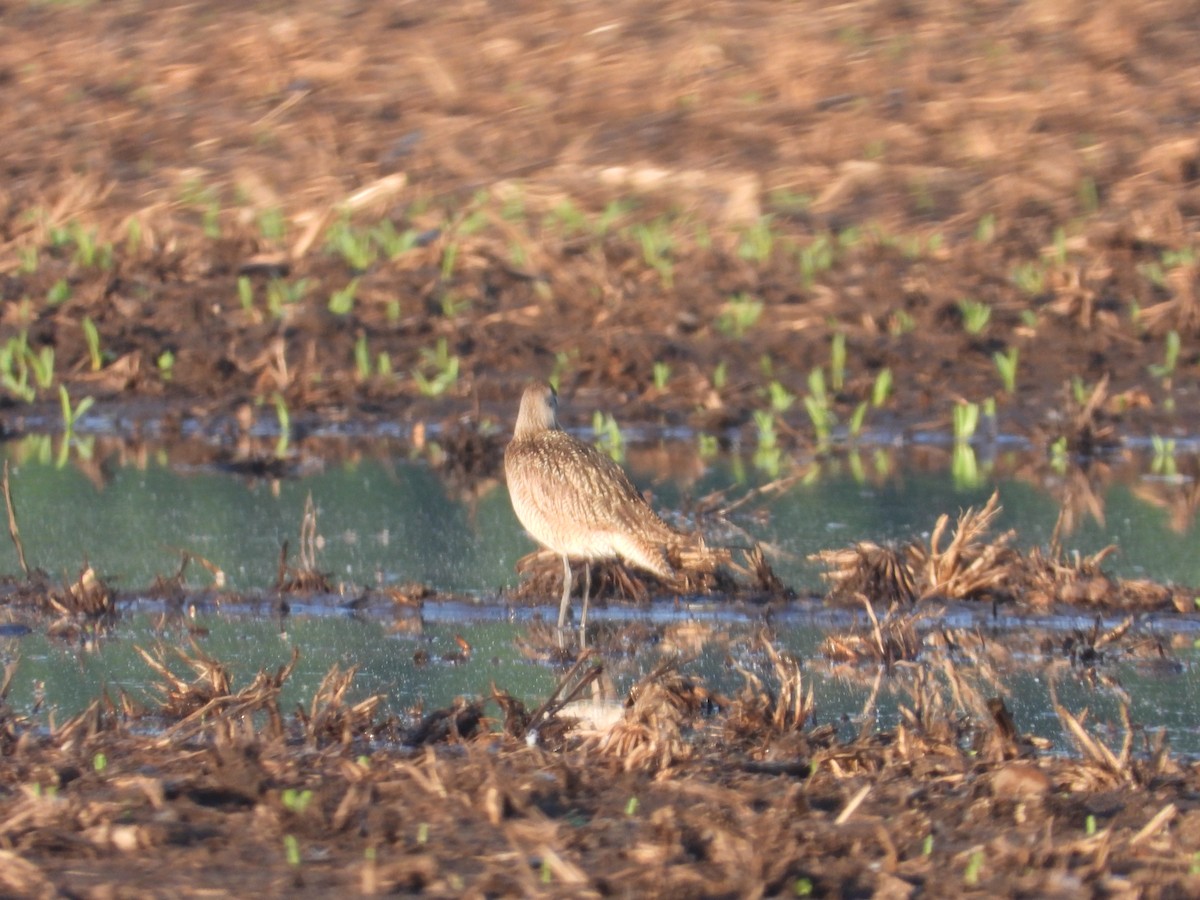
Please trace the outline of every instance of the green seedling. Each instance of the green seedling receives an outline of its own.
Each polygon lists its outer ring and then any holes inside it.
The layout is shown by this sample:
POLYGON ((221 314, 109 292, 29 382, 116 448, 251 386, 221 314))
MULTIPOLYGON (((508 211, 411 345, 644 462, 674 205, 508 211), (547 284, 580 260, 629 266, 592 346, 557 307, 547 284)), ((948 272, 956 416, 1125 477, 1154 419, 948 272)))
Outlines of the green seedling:
POLYGON ((79 420, 91 407, 94 403, 94 399, 90 396, 84 397, 77 405, 72 406, 67 388, 61 384, 58 388, 64 428, 64 437, 69 441, 74 435, 75 427, 79 420))
POLYGON ((1085 834, 1089 837, 1095 836, 1097 829, 1097 822, 1095 817, 1093 814, 1089 814, 1085 820, 1085 834))
POLYGON ((964 875, 964 882, 968 885, 973 886, 977 884, 979 880, 980 874, 984 860, 984 856, 982 850, 976 850, 970 857, 964 875))
POLYGON ((795 403, 796 396, 788 391, 781 383, 773 380, 769 385, 768 390, 770 405, 773 412, 778 413, 784 413, 795 403))
POLYGON ((1081 408, 1085 407, 1093 390, 1083 381, 1081 377, 1076 375, 1071 377, 1071 389, 1073 398, 1076 405, 1081 408))
POLYGON ((926 856, 931 856, 933 851, 934 841, 932 834, 928 834, 924 839, 922 847, 922 853, 926 856))
POLYGON ((721 390, 726 386, 728 377, 728 366, 726 362, 722 360, 714 369, 711 381, 713 388, 717 390, 721 390))
POLYGON ((423 369, 432 373, 428 378, 421 368, 413 370, 412 374, 421 394, 425 396, 438 396, 453 386, 458 380, 460 361, 458 356, 450 354, 446 338, 439 338, 434 349, 423 348, 420 352, 423 360, 423 369))
POLYGON ((328 305, 330 312, 336 315, 348 315, 353 309, 359 280, 355 278, 344 287, 332 292, 328 305))
POLYGON ((757 442, 754 458, 754 465, 772 477, 778 476, 782 454, 778 441, 774 414, 768 411, 754 410, 753 415, 757 432, 757 442))
POLYGON ((300 279, 294 282, 289 282, 277 278, 271 280, 267 286, 267 306, 270 313, 276 317, 281 317, 284 307, 296 304, 302 301, 308 289, 309 279, 300 279))
POLYGON ((83 332, 89 356, 91 372, 99 371, 104 366, 104 356, 100 348, 100 336, 96 326, 90 317, 84 317, 81 323, 81 328, 83 332))
POLYGON ((1016 379, 1019 356, 1019 348, 1013 346, 1003 353, 998 351, 993 354, 994 363, 1001 379, 1004 391, 1010 395, 1015 394, 1016 379))
POLYGON ((878 408, 882 407, 889 399, 892 387, 893 377, 890 368, 883 368, 877 375, 874 382, 872 390, 872 405, 878 408))
POLYGON ((836 417, 831 408, 830 399, 826 390, 823 369, 817 368, 811 371, 808 380, 809 393, 804 399, 804 405, 811 421, 819 444, 826 445, 831 437, 832 429, 836 423, 836 417))
POLYGON ((1013 284, 1026 294, 1036 297, 1044 293, 1045 289, 1045 272, 1041 263, 1035 262, 1018 263, 1011 271, 1010 278, 1013 284))
POLYGON ((276 243, 282 242, 287 237, 287 223, 282 211, 277 207, 270 207, 259 212, 257 219, 260 232, 264 239, 269 242, 276 243))
POLYGON ((844 386, 846 361, 846 342, 845 333, 838 332, 833 335, 831 343, 831 355, 830 374, 831 386, 834 391, 841 391, 844 386))
POLYGON ((326 239, 326 244, 329 249, 341 256, 349 269, 354 272, 365 272, 376 260, 376 247, 369 232, 354 229, 348 221, 342 219, 332 225, 326 239))
POLYGON ((47 303, 53 306, 58 306, 70 299, 71 295, 71 288, 69 282, 65 279, 58 279, 51 287, 47 293, 47 303))
POLYGON ((719 452, 719 441, 716 436, 702 433, 698 434, 698 454, 701 459, 708 460, 715 458, 719 452))
POLYGON ((635 796, 631 796, 627 802, 625 809, 626 816, 632 816, 636 814, 639 804, 638 798, 635 796))
POLYGON ((664 362, 655 362, 653 368, 653 376, 654 386, 659 390, 663 390, 666 386, 670 378, 671 372, 670 366, 664 362))
POLYGON ((620 462, 624 456, 624 437, 618 424, 611 414, 597 410, 593 414, 592 426, 597 445, 616 461, 620 462))
POLYGON ((1051 468, 1057 473, 1061 475, 1067 471, 1069 464, 1068 444, 1066 436, 1061 436, 1052 443, 1049 447, 1051 468))
POLYGON ((866 415, 870 405, 865 401, 858 404, 848 423, 849 433, 851 437, 856 437, 860 434, 865 421, 866 415))
POLYGON ((1036 330, 1039 324, 1039 320, 1036 311, 1029 309, 1021 310, 1020 317, 1021 321, 1024 326, 1032 330, 1036 330))
POLYGON ((1179 333, 1175 330, 1171 330, 1166 336, 1165 343, 1164 360, 1162 364, 1153 364, 1149 367, 1149 371, 1155 378, 1169 378, 1174 373, 1178 360, 1181 345, 1179 333))
POLYGON ((974 335, 981 334, 989 323, 992 311, 990 306, 985 303, 963 298, 958 302, 958 307, 962 316, 963 326, 967 333, 974 335))
POLYGON ((281 460, 286 458, 289 449, 291 428, 290 423, 290 412, 285 399, 280 392, 275 392, 272 398, 278 423, 279 433, 275 449, 275 457, 281 460))
POLYGON ((0 346, 0 383, 9 393, 25 402, 33 402, 36 396, 36 390, 29 382, 29 367, 28 362, 29 352, 26 332, 23 331, 0 346))
POLYGON ((385 351, 381 351, 377 357, 377 372, 382 378, 389 379, 393 377, 394 373, 390 354, 385 351))
POLYGON ((108 763, 107 756, 102 752, 97 752, 93 758, 93 765, 94 771, 101 775, 105 773, 108 763))
POLYGON ((252 283, 249 277, 245 276, 239 276, 237 280, 237 289, 240 305, 243 310, 248 312, 253 309, 254 303, 254 292, 252 283))
POLYGON ((629 199, 614 199, 607 204, 595 222, 593 230, 597 237, 602 237, 609 233, 616 224, 635 210, 637 204, 629 199))
POLYGON ((954 408, 953 417, 953 435, 955 443, 967 443, 972 439, 976 431, 980 416, 980 408, 978 404, 965 401, 959 401, 954 408))
POLYGON ((801 280, 805 287, 810 287, 814 284, 817 277, 832 268, 835 256, 834 245, 828 235, 820 235, 799 251, 799 264, 801 280))
POLYGON ((354 352, 355 358, 355 364, 358 377, 360 381, 365 381, 369 379, 372 373, 371 364, 371 360, 366 335, 360 333, 356 340, 354 352))
POLYGON ((1154 455, 1151 466, 1151 472, 1155 475, 1172 478, 1177 475, 1177 468, 1175 460, 1176 450, 1176 440, 1168 438, 1163 438, 1158 435, 1152 435, 1151 439, 1154 455))
POLYGON ((775 237, 772 227, 772 218, 769 214, 760 217, 755 223, 742 232, 737 251, 740 258, 762 265, 769 261, 773 252, 775 237))
POLYGON ((413 229, 407 229, 402 232, 398 232, 390 220, 385 220, 370 231, 371 238, 385 257, 390 260, 394 259, 418 246, 419 242, 419 232, 413 229))
POLYGON ((281 801, 284 807, 291 812, 302 817, 308 807, 313 797, 313 793, 311 789, 298 790, 291 788, 287 788, 281 794, 281 801))
POLYGON ((648 224, 641 224, 633 226, 633 236, 640 246, 644 263, 657 272, 664 287, 669 290, 673 287, 673 265, 670 256, 674 243, 666 219, 661 217, 648 224))
POLYGON ((1053 248, 1050 259, 1061 268, 1068 263, 1067 241, 1064 228, 1060 227, 1055 229, 1053 243, 1053 248))
POLYGON ((427 822, 420 822, 417 829, 416 840, 419 845, 423 845, 427 844, 429 839, 430 827, 427 822))
POLYGON ((286 834, 283 839, 284 841, 285 853, 288 865, 294 868, 299 868, 302 861, 300 848, 298 840, 293 834, 286 834))
POLYGON ((171 350, 167 349, 162 352, 158 357, 156 361, 156 365, 163 381, 168 382, 172 380, 175 361, 175 355, 171 350))
POLYGON ((55 363, 55 352, 52 346, 42 346, 36 353, 31 349, 26 350, 27 363, 30 370, 33 374, 38 387, 44 389, 48 388, 54 383, 55 363))
POLYGON ((795 896, 802 897, 814 896, 815 890, 812 880, 806 877, 801 877, 796 879, 793 885, 793 892, 795 896))
POLYGON ((763 303, 742 292, 729 299, 724 305, 716 323, 717 330, 727 336, 738 338, 743 337, 747 331, 757 323, 763 311, 763 303))

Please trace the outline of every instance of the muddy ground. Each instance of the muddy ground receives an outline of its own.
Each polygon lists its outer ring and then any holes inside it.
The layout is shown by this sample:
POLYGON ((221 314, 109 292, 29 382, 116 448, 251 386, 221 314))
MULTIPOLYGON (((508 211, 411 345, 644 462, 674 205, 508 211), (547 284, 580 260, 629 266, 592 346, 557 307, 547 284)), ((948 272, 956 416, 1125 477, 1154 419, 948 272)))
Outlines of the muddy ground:
MULTIPOLYGON (((1082 459, 1129 436, 1196 434, 1197 221, 1200 210, 1200 19, 1186 2, 786 3, 371 4, 116 3, 8 3, 0 7, 0 420, 7 435, 63 419, 85 398, 120 432, 190 421, 230 436, 286 419, 299 446, 312 426, 399 424, 418 442, 428 421, 454 425, 462 453, 494 454, 527 378, 556 378, 581 426, 599 408, 626 424, 685 424, 752 447, 771 433, 790 453, 842 440, 860 407, 867 435, 949 432, 957 406, 995 402, 997 428, 1082 459)), ((196 725, 146 738, 117 706, 50 730, 0 711, 0 894, 118 896, 421 890, 436 894, 878 895, 1184 896, 1196 893, 1200 771, 1166 753, 1096 744, 1083 720, 1073 758, 1029 744, 988 704, 945 707, 920 693, 906 726, 886 734, 828 734, 807 717, 783 661, 743 698, 716 703, 668 673, 616 737, 554 735, 530 747, 517 715, 503 735, 482 733, 473 710, 414 750, 366 708, 322 730, 284 710, 248 725, 247 709, 272 710, 269 682, 251 707, 219 700, 196 725)), ((203 708, 183 703, 160 714, 168 727, 203 708)))

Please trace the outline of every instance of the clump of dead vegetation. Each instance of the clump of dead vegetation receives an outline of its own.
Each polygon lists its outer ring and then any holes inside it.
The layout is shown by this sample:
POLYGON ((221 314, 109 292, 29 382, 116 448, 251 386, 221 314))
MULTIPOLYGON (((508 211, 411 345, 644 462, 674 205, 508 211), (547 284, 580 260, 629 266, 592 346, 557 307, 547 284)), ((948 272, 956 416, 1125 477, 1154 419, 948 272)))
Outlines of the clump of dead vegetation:
POLYGON ((829 600, 841 603, 880 604, 892 609, 916 602, 943 601, 980 601, 1017 604, 1044 611, 1060 604, 1105 609, 1168 609, 1179 602, 1171 588, 1144 580, 1124 579, 1103 573, 1102 561, 1117 549, 1111 546, 1089 555, 1067 555, 1054 543, 1048 552, 1036 547, 1024 554, 1011 546, 1016 533, 1011 530, 995 536, 988 535, 1001 508, 997 491, 980 510, 969 508, 961 513, 948 541, 949 516, 940 515, 927 543, 915 541, 900 547, 882 547, 868 542, 811 556, 829 569, 823 576, 831 585, 829 600))
MULTIPOLYGON (((775 574, 761 548, 756 546, 742 552, 743 560, 736 562, 730 549, 700 545, 668 549, 668 558, 677 575, 670 581, 614 561, 592 563, 591 596, 593 601, 615 600, 642 603, 663 595, 720 596, 757 602, 790 599, 795 595, 775 574)), ((549 550, 539 549, 519 559, 515 567, 522 581, 507 595, 518 601, 540 601, 561 595, 563 575, 561 557, 549 550)), ((572 572, 572 592, 582 591, 582 570, 572 572)))

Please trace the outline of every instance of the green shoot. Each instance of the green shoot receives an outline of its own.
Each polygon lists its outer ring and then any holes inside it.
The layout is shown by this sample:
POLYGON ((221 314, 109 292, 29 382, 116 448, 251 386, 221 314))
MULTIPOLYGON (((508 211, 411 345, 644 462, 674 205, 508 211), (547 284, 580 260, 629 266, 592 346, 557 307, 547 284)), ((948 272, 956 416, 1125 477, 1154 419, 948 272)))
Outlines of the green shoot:
POLYGON ((280 392, 275 392, 272 398, 278 422, 279 434, 275 449, 275 455, 277 459, 284 459, 287 455, 289 449, 291 428, 290 423, 290 412, 285 399, 280 392))
POLYGON ((59 385, 59 394, 63 420, 65 437, 68 441, 73 437, 76 425, 79 420, 91 407, 94 403, 94 399, 90 396, 82 398, 73 408, 66 386, 59 385))
POLYGON ((872 394, 872 405, 878 408, 883 406, 889 399, 892 387, 893 377, 890 368, 883 368, 877 375, 873 385, 872 394))
POLYGON ((239 276, 237 280, 237 288, 240 305, 243 310, 250 311, 254 305, 254 294, 252 282, 248 276, 239 276))
POLYGON ((453 275, 457 260, 459 246, 457 242, 453 241, 448 241, 443 251, 440 270, 441 279, 444 283, 450 281, 453 275))
POLYGON ((1035 297, 1045 293, 1045 272, 1041 263, 1037 262, 1026 262, 1014 266, 1009 277, 1014 285, 1027 294, 1035 297))
POLYGON ((298 868, 301 864, 301 853, 299 843, 296 837, 291 834, 286 834, 284 837, 285 852, 288 865, 294 868, 298 868))
POLYGON ((728 367, 726 362, 722 360, 714 369, 711 381, 713 388, 719 391, 726 386, 728 377, 728 367))
POLYGON ((1004 353, 998 351, 993 354, 993 359, 1002 382, 1004 391, 1010 395, 1015 393, 1017 371, 1019 355, 1019 348, 1012 346, 1004 353))
POLYGON ((310 789, 298 790, 289 787, 283 791, 281 795, 281 801, 284 807, 297 815, 303 815, 311 801, 314 793, 310 789))
POLYGON ((107 768, 108 762, 106 754, 102 752, 97 752, 93 758, 93 769, 99 774, 104 774, 107 768))
POLYGON ((701 459, 707 460, 715 458, 719 452, 719 441, 716 436, 702 433, 698 434, 698 454, 701 459))
POLYGON ((438 338, 436 346, 433 350, 424 347, 420 352, 423 360, 423 368, 432 373, 428 378, 420 368, 413 370, 413 377, 421 394, 425 396, 437 396, 445 392, 458 381, 460 361, 458 355, 450 355, 446 338, 438 338))
POLYGON ((857 437, 861 432, 869 406, 865 401, 858 404, 848 423, 848 427, 851 437, 857 437))
POLYGON ((344 287, 332 292, 328 305, 330 312, 336 315, 346 315, 352 312, 359 279, 355 278, 344 287))
POLYGON ((769 261, 773 250, 775 237, 772 228, 772 218, 769 214, 761 217, 752 225, 743 232, 738 247, 738 254, 740 258, 762 265, 769 261))
POLYGON ((791 393, 778 382, 773 380, 768 387, 771 408, 773 412, 778 413, 786 412, 793 404, 796 398, 794 394, 791 393))
POLYGON ((1174 373, 1178 360, 1181 345, 1179 333, 1175 330, 1171 330, 1166 336, 1165 343, 1164 362, 1160 364, 1153 364, 1149 367, 1149 371, 1154 377, 1161 378, 1169 377, 1174 373))
POLYGON ((827 444, 831 436, 832 429, 836 422, 836 417, 830 407, 830 400, 826 390, 823 369, 817 368, 812 370, 808 379, 809 393, 804 399, 804 405, 811 421, 819 444, 823 445, 827 444))
POLYGON ((51 287, 47 294, 47 301, 49 305, 54 306, 60 305, 70 299, 71 293, 71 288, 69 282, 65 279, 58 279, 51 287))
POLYGON ((984 859, 983 850, 976 850, 970 857, 964 875, 964 882, 968 885, 973 886, 978 883, 984 859))
POLYGON ((976 335, 982 333, 987 326, 991 316, 991 307, 985 303, 963 298, 957 303, 962 316, 963 327, 969 334, 976 335))
POLYGON ((163 381, 168 382, 172 380, 175 361, 175 354, 169 349, 165 349, 159 356, 156 361, 156 365, 163 381))
POLYGON ((89 355, 91 371, 98 371, 103 367, 104 359, 100 347, 100 338, 98 330, 92 319, 85 316, 81 323, 81 327, 84 335, 89 355))
POLYGON ((831 377, 831 385, 834 391, 841 391, 844 385, 846 358, 846 342, 845 333, 837 332, 832 336, 830 373, 831 377))
POLYGON ((632 816, 636 814, 639 804, 638 798, 635 796, 631 796, 627 802, 625 809, 626 816, 632 816))
POLYGON ((356 341, 354 350, 356 371, 360 381, 365 381, 370 378, 372 372, 370 355, 366 335, 361 332, 356 341))
POLYGON ((258 217, 258 224, 260 232, 267 241, 274 243, 280 243, 285 239, 287 232, 287 222, 281 210, 277 207, 271 207, 259 212, 258 217))
POLYGON ((965 443, 970 441, 976 432, 980 416, 980 408, 978 404, 959 400, 954 409, 953 416, 953 435, 956 443, 965 443))
POLYGON ((653 377, 655 389, 663 390, 666 386, 670 378, 671 372, 670 366, 664 362, 655 362, 653 369, 653 377))
POLYGON ((39 388, 48 388, 54 383, 55 352, 53 347, 46 345, 35 353, 30 349, 26 349, 27 362, 30 370, 33 374, 39 388))
POLYGON ((624 437, 618 424, 610 413, 603 413, 597 409, 593 415, 592 428, 597 440, 597 445, 616 461, 620 462, 624 456, 624 437))
POLYGON ((763 311, 763 303, 744 293, 740 293, 731 298, 724 305, 716 323, 717 330, 727 336, 738 338, 743 337, 747 331, 757 323, 763 311))
POLYGON ((1175 460, 1176 448, 1176 440, 1167 438, 1165 439, 1158 435, 1152 435, 1151 440, 1154 456, 1151 466, 1152 474, 1163 477, 1172 478, 1177 475, 1177 468, 1175 460))

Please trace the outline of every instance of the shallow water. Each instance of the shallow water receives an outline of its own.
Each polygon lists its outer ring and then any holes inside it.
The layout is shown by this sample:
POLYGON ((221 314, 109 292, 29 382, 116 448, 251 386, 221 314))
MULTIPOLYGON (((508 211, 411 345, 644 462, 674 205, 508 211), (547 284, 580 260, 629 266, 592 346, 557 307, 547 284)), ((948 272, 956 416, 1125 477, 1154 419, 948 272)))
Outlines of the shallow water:
MULTIPOLYGON (((318 510, 318 564, 353 596, 358 586, 421 582, 462 597, 462 603, 428 604, 424 610, 343 610, 334 599, 292 602, 285 616, 270 603, 235 607, 201 599, 181 610, 164 610, 158 601, 135 601, 112 632, 94 640, 61 641, 19 628, 0 629, 0 663, 21 657, 10 701, 19 709, 41 708, 60 720, 84 707, 106 687, 153 702, 153 674, 133 647, 186 647, 196 631, 204 652, 230 665, 239 687, 261 668, 275 669, 298 647, 301 659, 284 695, 285 707, 307 702, 332 664, 357 665, 356 695, 383 693, 393 713, 435 708, 460 695, 484 695, 492 682, 535 705, 553 689, 561 672, 520 652, 544 611, 506 608, 500 590, 515 583, 513 563, 534 547, 513 517, 503 484, 493 483, 467 497, 457 497, 427 464, 381 445, 349 462, 325 462, 303 478, 275 481, 234 476, 209 466, 177 464, 168 453, 140 455, 138 464, 121 464, 116 456, 84 466, 60 466, 11 446, 12 487, 29 562, 53 573, 75 573, 85 559, 122 589, 137 589, 177 569, 181 548, 203 556, 225 571, 229 588, 252 590, 272 585, 282 542, 295 548, 307 495, 318 510)), ((870 473, 844 460, 815 469, 775 497, 741 507, 719 534, 736 542, 763 541, 777 550, 772 561, 782 578, 802 593, 821 593, 820 571, 805 559, 813 551, 864 541, 902 540, 928 533, 938 515, 982 504, 995 485, 1005 508, 998 527, 1017 529, 1016 547, 1042 544, 1052 532, 1067 476, 1045 475, 1034 483, 1018 456, 993 466, 984 482, 966 487, 946 471, 923 471, 899 454, 873 460, 870 473)), ((598 628, 646 628, 629 640, 630 652, 605 655, 618 696, 666 655, 679 651, 695 657, 686 667, 717 691, 736 692, 743 682, 732 661, 765 675, 765 662, 752 643, 763 622, 713 601, 684 602, 636 610, 620 607, 596 610, 598 628)), ((1200 561, 1192 552, 1191 513, 1178 509, 1191 483, 1144 474, 1097 486, 1105 521, 1085 516, 1064 544, 1087 554, 1115 542, 1122 552, 1107 563, 1113 573, 1200 584, 1200 561)), ((1068 749, 1048 697, 1052 677, 1067 708, 1117 722, 1117 688, 1090 686, 1087 669, 1066 664, 1061 653, 1040 654, 1034 632, 1044 628, 1051 644, 1092 623, 1088 617, 992 620, 988 610, 962 608, 943 621, 1015 647, 1013 669, 1003 673, 1019 729, 1047 736, 1068 749)), ((1175 644, 1166 661, 1107 658, 1097 670, 1130 694, 1133 719, 1151 732, 1165 728, 1175 749, 1200 755, 1195 629, 1189 620, 1165 616, 1141 621, 1135 629, 1175 644)), ((830 629, 846 630, 854 616, 812 603, 771 619, 774 642, 803 659, 821 720, 857 730, 875 672, 840 669, 823 660, 817 648, 830 629)), ((631 469, 639 486, 653 490, 658 508, 689 509, 694 499, 728 487, 732 498, 771 479, 749 463, 729 458, 704 463, 666 447, 630 451, 631 469)), ((881 725, 895 724, 907 681, 902 672, 884 680, 877 713, 881 725)), ((14 548, 0 544, 0 573, 19 572, 14 548)), ((202 590, 212 577, 193 566, 187 582, 202 590)))

